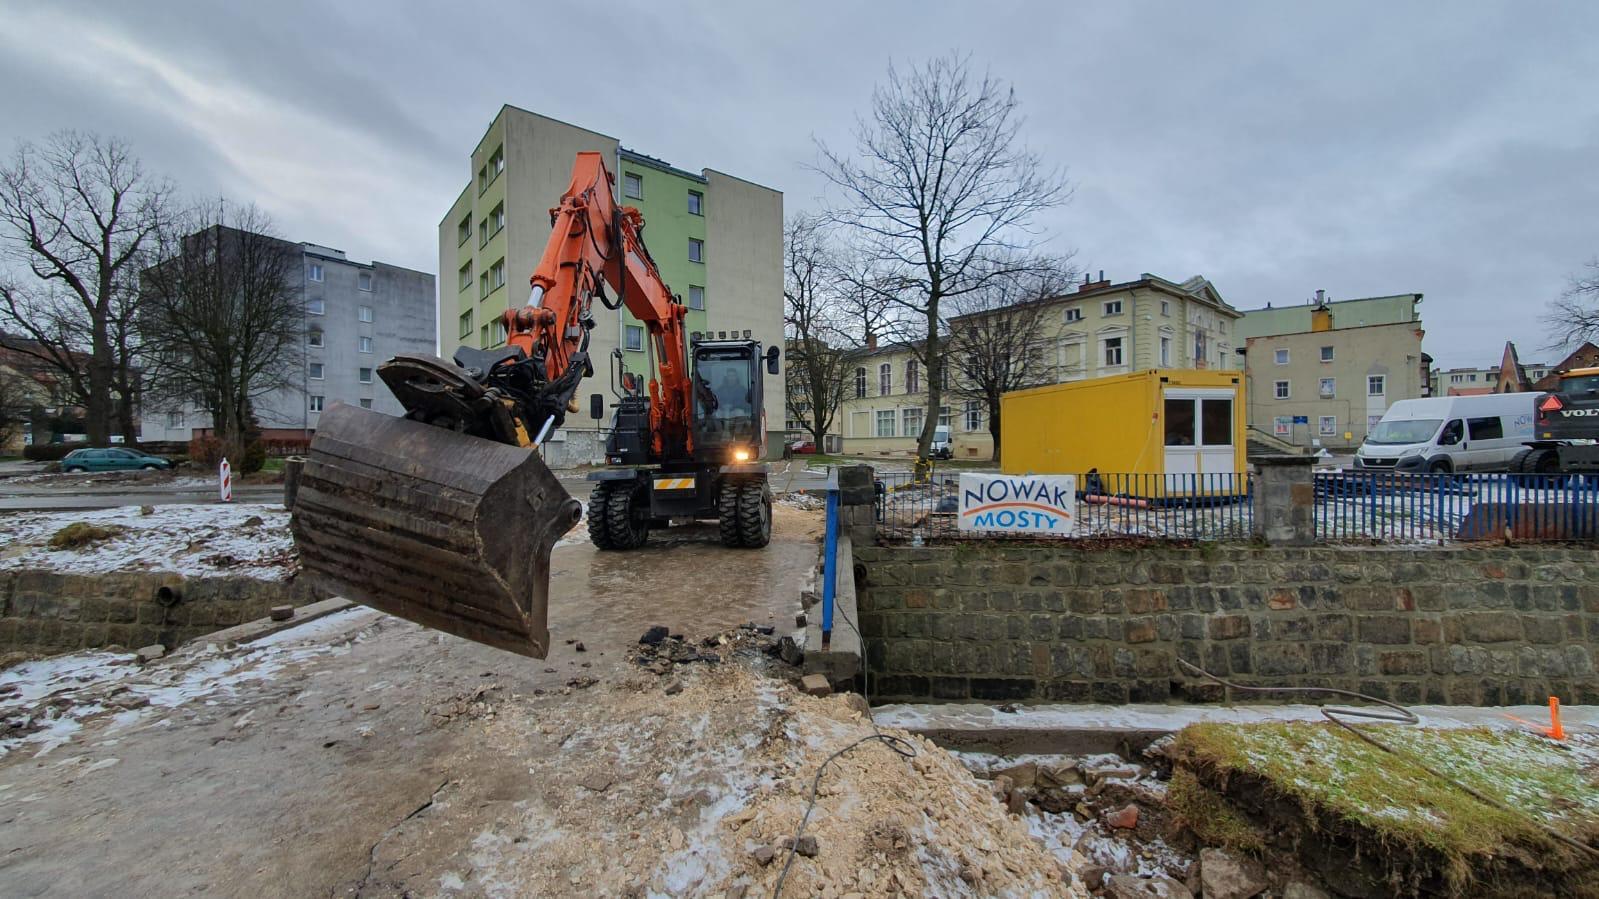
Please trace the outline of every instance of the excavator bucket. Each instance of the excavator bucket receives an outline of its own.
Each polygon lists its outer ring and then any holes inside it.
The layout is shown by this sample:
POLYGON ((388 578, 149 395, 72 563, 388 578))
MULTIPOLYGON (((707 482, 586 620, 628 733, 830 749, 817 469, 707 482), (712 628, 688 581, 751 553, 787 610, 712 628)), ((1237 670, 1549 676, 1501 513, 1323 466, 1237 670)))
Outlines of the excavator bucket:
POLYGON ((548 652, 547 607, 551 552, 557 540, 579 521, 582 509, 533 451, 339 403, 322 415, 292 503, 291 527, 304 571, 334 594, 435 629, 531 657, 544 658, 548 652))

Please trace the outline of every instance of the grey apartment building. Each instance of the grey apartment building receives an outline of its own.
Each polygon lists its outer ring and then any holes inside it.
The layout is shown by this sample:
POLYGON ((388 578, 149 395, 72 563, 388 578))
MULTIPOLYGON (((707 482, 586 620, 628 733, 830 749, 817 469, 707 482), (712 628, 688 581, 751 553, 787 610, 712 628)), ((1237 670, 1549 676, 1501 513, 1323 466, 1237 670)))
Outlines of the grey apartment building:
MULTIPOLYGON (((350 260, 343 251, 310 243, 289 244, 300 255, 306 341, 299 385, 271 394, 257 404, 257 416, 266 438, 289 438, 313 435, 322 412, 340 401, 399 416, 404 410, 376 375, 377 365, 400 353, 433 354, 437 332, 435 275, 379 262, 363 263, 350 260)), ((147 441, 185 441, 210 428, 209 417, 192 406, 161 408, 148 405, 141 411, 141 439, 147 441)))

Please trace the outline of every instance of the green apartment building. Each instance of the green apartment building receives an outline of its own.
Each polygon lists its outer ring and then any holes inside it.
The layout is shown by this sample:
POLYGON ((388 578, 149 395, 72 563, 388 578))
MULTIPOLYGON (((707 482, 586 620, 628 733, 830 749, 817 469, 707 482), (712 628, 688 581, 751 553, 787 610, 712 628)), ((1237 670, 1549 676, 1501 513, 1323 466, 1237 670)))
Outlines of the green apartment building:
MULTIPOLYGON (((695 173, 622 147, 618 139, 507 105, 502 108, 471 153, 469 181, 439 225, 439 345, 446 358, 460 345, 491 349, 505 342, 499 314, 527 302, 530 277, 550 234, 549 213, 568 185, 577 152, 604 152, 624 203, 639 208, 646 222, 644 239, 665 280, 690 309, 686 324, 691 334, 749 337, 782 347, 782 254, 783 198, 781 192, 709 169, 695 173)), ((596 372, 579 394, 609 393, 612 352, 620 346, 628 372, 647 373, 643 326, 624 309, 612 312, 596 304, 590 351, 596 372)), ((556 465, 584 464, 604 456, 597 422, 573 415, 547 446, 547 457, 556 465)), ((781 376, 767 379, 766 404, 771 447, 781 448, 783 392, 781 376)))

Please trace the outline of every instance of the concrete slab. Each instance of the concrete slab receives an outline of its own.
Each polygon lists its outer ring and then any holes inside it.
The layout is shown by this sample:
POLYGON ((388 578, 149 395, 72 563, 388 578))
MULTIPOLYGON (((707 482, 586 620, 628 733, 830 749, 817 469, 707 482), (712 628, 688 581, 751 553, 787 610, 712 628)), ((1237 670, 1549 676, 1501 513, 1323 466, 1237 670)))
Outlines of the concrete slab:
POLYGON ((261 618, 196 638, 194 642, 224 645, 231 643, 247 643, 309 622, 354 606, 352 601, 339 597, 334 597, 296 608, 292 617, 281 620, 261 618))
MULTIPOLYGON (((1136 753, 1158 739, 1197 722, 1240 723, 1324 720, 1319 705, 1052 705, 1016 706, 1014 713, 980 703, 945 704, 890 704, 874 708, 874 718, 880 726, 899 728, 922 735, 948 749, 1009 755, 1037 753, 1082 755, 1105 752, 1136 753)), ((1418 706, 1409 708, 1421 719, 1420 726, 1437 728, 1482 727, 1528 730, 1549 725, 1548 706, 1475 707, 1453 706, 1418 706)), ((1599 734, 1599 706, 1561 706, 1563 727, 1570 733, 1599 734)))
POLYGON ((823 649, 822 611, 819 607, 812 610, 806 624, 803 669, 805 674, 821 674, 838 691, 852 690, 862 672, 862 654, 858 626, 859 621, 853 571, 852 543, 848 535, 841 533, 838 541, 837 564, 838 578, 834 598, 835 606, 833 628, 823 649))

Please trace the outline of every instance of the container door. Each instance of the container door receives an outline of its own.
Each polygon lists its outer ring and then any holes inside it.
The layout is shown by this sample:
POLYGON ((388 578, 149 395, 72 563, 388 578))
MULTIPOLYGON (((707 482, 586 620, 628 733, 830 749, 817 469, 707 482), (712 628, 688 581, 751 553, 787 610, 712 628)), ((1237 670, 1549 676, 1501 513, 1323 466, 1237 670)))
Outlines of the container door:
POLYGON ((1165 472, 1168 490, 1212 493, 1232 492, 1235 463, 1234 435, 1235 393, 1228 389, 1174 389, 1164 391, 1165 472))

